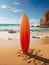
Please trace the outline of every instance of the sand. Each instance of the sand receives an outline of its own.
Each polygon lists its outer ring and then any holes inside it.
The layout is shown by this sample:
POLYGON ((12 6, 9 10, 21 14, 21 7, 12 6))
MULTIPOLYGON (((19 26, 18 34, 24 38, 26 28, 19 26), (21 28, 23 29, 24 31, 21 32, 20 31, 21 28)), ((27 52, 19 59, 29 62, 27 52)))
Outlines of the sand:
MULTIPOLYGON (((30 44, 31 42, 28 53, 24 54, 22 52, 20 46, 20 41, 18 39, 14 40, 6 40, 0 39, 0 65, 49 65, 49 44, 36 44, 32 44, 33 40, 31 38, 31 41, 30 44)), ((36 41, 36 43, 38 43, 39 39, 35 39, 36 41)), ((46 40, 47 42, 47 39, 46 40)), ((49 41, 48 40, 48 42, 49 42, 49 41)))

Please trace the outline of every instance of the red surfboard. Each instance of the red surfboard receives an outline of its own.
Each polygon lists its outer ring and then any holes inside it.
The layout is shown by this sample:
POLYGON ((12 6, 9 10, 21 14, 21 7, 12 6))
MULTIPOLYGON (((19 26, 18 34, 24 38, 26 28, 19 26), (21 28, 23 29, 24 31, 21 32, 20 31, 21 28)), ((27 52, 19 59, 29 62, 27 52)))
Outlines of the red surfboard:
POLYGON ((28 18, 26 14, 23 14, 20 27, 20 38, 21 48, 23 52, 28 52, 28 50, 30 42, 30 29, 29 22, 28 18))

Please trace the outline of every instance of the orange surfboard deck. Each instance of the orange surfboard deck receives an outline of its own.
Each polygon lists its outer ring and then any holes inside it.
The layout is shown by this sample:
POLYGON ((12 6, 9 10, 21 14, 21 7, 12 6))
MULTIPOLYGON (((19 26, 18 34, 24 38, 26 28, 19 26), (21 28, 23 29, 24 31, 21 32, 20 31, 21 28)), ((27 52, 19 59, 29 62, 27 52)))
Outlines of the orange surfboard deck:
POLYGON ((21 48, 23 52, 28 52, 28 50, 30 42, 30 29, 29 22, 28 18, 26 14, 23 14, 20 27, 20 38, 21 48))

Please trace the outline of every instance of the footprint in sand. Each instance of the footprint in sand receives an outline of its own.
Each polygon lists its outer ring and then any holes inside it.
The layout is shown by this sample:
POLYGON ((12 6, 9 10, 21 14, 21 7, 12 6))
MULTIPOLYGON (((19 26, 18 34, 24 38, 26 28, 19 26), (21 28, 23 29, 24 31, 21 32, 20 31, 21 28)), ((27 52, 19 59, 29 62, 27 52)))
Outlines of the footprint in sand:
MULTIPOLYGON (((34 62, 33 63, 35 64, 33 65, 38 65, 39 62, 39 65, 42 64, 41 65, 43 64, 44 65, 43 63, 41 64, 41 62, 37 61, 36 63, 36 59, 31 57, 32 56, 29 56, 25 54, 20 50, 17 51, 17 55, 18 57, 22 57, 22 59, 26 61, 28 63, 34 62)), ((36 50, 37 49, 29 49, 28 52, 36 56, 42 56, 41 51, 40 49, 36 50), (39 55, 39 53, 40 53, 40 54, 39 55)))
POLYGON ((49 65, 48 63, 42 62, 41 61, 41 65, 49 65))

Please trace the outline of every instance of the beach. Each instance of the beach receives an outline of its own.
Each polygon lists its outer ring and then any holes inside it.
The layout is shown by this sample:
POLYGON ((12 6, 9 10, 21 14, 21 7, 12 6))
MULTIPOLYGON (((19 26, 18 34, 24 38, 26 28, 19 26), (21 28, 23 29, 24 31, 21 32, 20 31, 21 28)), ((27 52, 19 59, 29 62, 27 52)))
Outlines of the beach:
POLYGON ((40 0, 0 0, 0 65, 49 65, 49 0, 42 0, 44 1, 40 0))
POLYGON ((47 31, 43 31, 45 32, 41 31, 43 32, 31 32, 30 30, 30 45, 28 51, 28 53, 24 54, 21 49, 20 36, 20 31, 13 29, 8 30, 10 29, 6 30, 8 31, 2 31, 4 30, 0 31, 0 65, 49 65, 49 32, 47 31))
MULTIPOLYGON (((35 64, 33 64, 33 60, 35 59, 33 58, 32 62, 29 64, 28 61, 25 60, 23 60, 23 57, 20 56, 19 58, 17 53, 17 51, 21 50, 20 41, 19 39, 16 39, 16 40, 3 40, 3 39, 0 39, 0 65, 35 65, 35 64)), ((38 56, 40 57, 41 53, 43 58, 49 59, 49 44, 38 44, 38 43, 40 40, 37 39, 31 39, 30 46, 29 49, 35 49, 35 52, 36 52, 36 50, 38 50, 38 49, 41 50, 40 54, 38 56), (32 44, 34 42, 34 43, 37 43, 37 44, 32 44)), ((38 62, 36 58, 35 61, 37 61, 37 64, 40 65, 41 63, 44 63, 44 60, 43 61, 40 60, 38 62)), ((47 62, 47 65, 49 65, 49 63, 47 62)), ((30 52, 30 54, 32 53, 30 52)), ((28 60, 30 60, 29 58, 28 60)), ((49 40, 48 43, 49 43, 49 40)), ((24 58, 25 58, 25 57, 24 58)), ((35 62, 34 62, 35 63, 35 62)))

